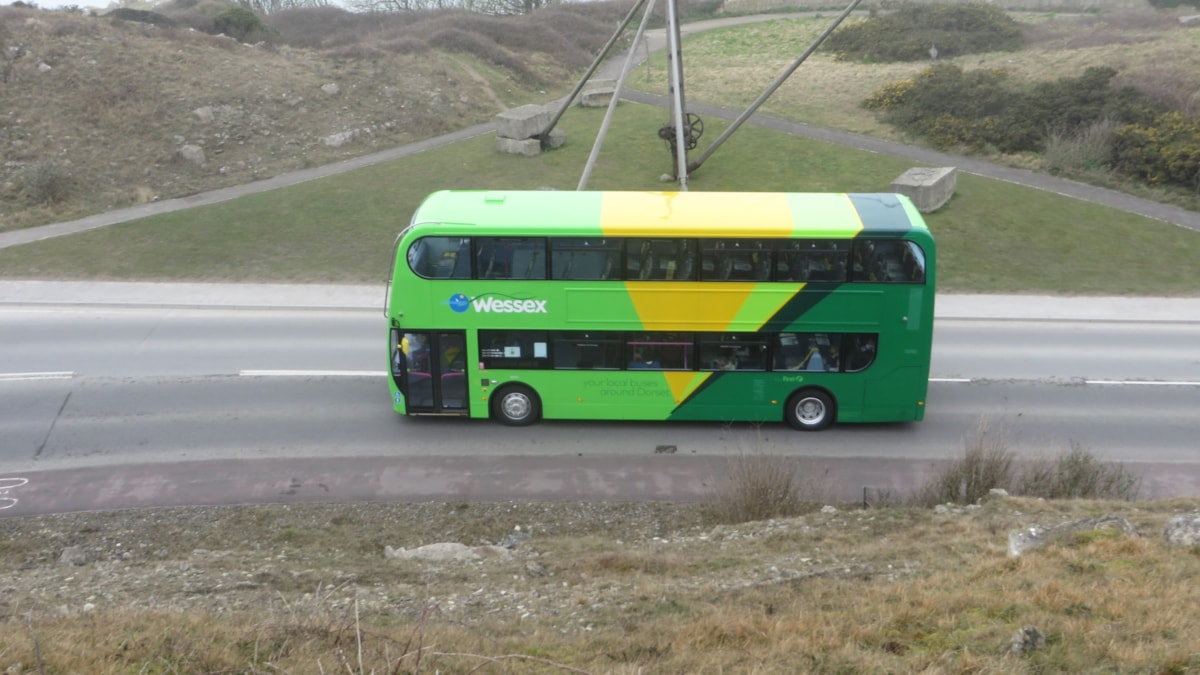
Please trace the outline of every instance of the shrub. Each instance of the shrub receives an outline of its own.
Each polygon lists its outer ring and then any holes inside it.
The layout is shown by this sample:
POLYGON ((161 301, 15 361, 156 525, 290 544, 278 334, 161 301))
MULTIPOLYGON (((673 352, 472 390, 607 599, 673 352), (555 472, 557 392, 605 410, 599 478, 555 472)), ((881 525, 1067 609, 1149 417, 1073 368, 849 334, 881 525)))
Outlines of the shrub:
POLYGON ((175 21, 179 26, 188 27, 198 31, 210 34, 214 32, 214 19, 223 12, 235 7, 234 3, 229 0, 177 0, 168 3, 156 5, 155 10, 175 21))
POLYGON ((253 11, 240 7, 233 7, 221 12, 214 17, 213 24, 215 30, 244 43, 254 34, 268 34, 270 30, 253 11))
POLYGON ((42 161, 30 165, 21 172, 22 193, 29 202, 36 204, 55 204, 63 202, 69 197, 73 181, 69 175, 54 161, 42 161))
POLYGON ((1152 118, 1156 107, 1130 87, 1113 89, 1110 84, 1116 70, 1102 67, 1087 68, 1082 75, 1035 84, 1027 90, 1010 81, 1005 70, 981 70, 966 72, 956 65, 938 64, 918 73, 915 77, 886 84, 863 103, 864 107, 882 111, 884 120, 909 134, 926 139, 937 148, 963 146, 974 149, 994 148, 1002 152, 1038 152, 1044 150, 1051 133, 1072 136, 1105 118, 1125 123, 1152 118))
POLYGON ((1180 7, 1193 7, 1200 8, 1200 0, 1149 0, 1150 5, 1157 9, 1168 9, 1180 7))
POLYGON ((937 148, 961 145, 980 147, 993 143, 995 120, 1002 117, 1012 95, 1012 87, 1008 85, 1008 73, 1003 70, 980 70, 967 73, 957 66, 949 64, 938 64, 923 71, 910 80, 887 84, 863 104, 883 111, 885 120, 907 133, 929 139, 937 148))
POLYGON ((1190 118, 1178 112, 1170 112, 1159 116, 1150 124, 1129 124, 1117 130, 1115 136, 1114 163, 1117 170, 1122 173, 1154 185, 1178 185, 1200 193, 1200 119, 1190 118))
POLYGON ((893 12, 881 14, 862 22, 845 26, 833 33, 821 47, 825 51, 834 53, 839 60, 861 60, 871 62, 919 61, 931 58, 931 48, 936 47, 936 56, 947 57, 996 51, 1014 51, 1022 45, 1021 31, 1017 23, 1000 8, 986 4, 935 5, 903 3, 893 12))
POLYGON ((175 21, 161 14, 152 11, 133 9, 134 8, 120 7, 104 15, 110 19, 144 23, 164 27, 171 27, 176 25, 175 21))

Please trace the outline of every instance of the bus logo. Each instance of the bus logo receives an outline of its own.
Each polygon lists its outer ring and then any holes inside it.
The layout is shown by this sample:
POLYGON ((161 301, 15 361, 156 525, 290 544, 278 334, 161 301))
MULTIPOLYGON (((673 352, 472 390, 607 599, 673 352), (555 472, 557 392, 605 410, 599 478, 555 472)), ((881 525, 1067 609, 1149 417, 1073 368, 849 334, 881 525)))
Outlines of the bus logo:
POLYGON ((473 298, 469 298, 464 294, 459 293, 451 296, 447 303, 454 312, 463 313, 473 308, 476 313, 523 313, 530 314, 547 313, 547 300, 524 299, 490 295, 473 298))
POLYGON ((452 310, 458 313, 464 312, 469 308, 470 300, 466 295, 459 293, 451 296, 448 303, 452 310))

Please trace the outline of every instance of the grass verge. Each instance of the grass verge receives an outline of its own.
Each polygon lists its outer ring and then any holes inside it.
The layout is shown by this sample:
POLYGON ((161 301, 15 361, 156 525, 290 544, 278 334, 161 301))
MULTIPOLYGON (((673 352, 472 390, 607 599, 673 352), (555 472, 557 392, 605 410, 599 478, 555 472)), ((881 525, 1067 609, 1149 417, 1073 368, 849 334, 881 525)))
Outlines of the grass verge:
MULTIPOLYGON (((570 139, 566 146, 531 159, 498 153, 488 135, 407 158, 296 186, 55 239, 0 250, 0 278, 135 279, 254 282, 372 283, 386 280, 393 241, 420 200, 428 193, 442 188, 575 189, 604 111, 573 108, 560 123, 570 139)), ((1192 262, 1200 256, 1200 235, 1159 222, 1045 192, 961 174, 955 199, 927 219, 939 241, 941 290, 968 292, 1039 292, 1097 294, 1194 295, 1200 288, 1200 276, 1192 262)), ((693 191, 880 191, 911 165, 902 160, 746 126, 689 180, 693 191)), ((589 189, 666 189, 657 178, 671 167, 671 156, 655 134, 665 112, 656 108, 623 103, 589 183, 589 189)), ((710 119, 706 135, 717 136, 725 124, 710 119)))

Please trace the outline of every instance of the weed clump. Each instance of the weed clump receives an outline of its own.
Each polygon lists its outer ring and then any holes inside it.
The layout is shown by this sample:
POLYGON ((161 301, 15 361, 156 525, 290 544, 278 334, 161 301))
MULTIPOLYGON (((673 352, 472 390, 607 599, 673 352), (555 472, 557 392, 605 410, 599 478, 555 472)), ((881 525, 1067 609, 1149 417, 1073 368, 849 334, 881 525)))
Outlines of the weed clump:
POLYGON ((715 497, 707 509, 709 519, 717 523, 732 524, 795 516, 812 509, 813 502, 806 498, 794 459, 758 452, 740 454, 729 459, 727 469, 727 482, 717 490, 715 497))
POLYGON ((1023 496, 1050 499, 1114 499, 1131 501, 1137 498, 1141 479, 1120 464, 1104 462, 1078 443, 1072 443, 1070 449, 1051 459, 1022 462, 1011 448, 1003 431, 992 430, 985 419, 967 443, 962 456, 953 461, 916 492, 914 502, 926 506, 948 503, 961 504, 976 504, 994 488, 1023 496))
POLYGON ((1051 499, 1113 499, 1131 501, 1137 498, 1141 477, 1131 473, 1121 465, 1102 462, 1093 454, 1078 444, 1072 443, 1071 448, 1053 460, 1037 462, 1026 468, 1021 477, 1019 491, 1024 496, 1051 499))

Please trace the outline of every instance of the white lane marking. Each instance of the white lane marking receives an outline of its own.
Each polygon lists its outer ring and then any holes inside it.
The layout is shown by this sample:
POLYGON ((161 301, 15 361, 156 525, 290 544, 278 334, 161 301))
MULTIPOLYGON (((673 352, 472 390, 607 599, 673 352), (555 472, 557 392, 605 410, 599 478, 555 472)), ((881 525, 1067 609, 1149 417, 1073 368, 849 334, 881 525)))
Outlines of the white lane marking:
MULTIPOLYGON (((1200 381, 1157 381, 1135 380, 1095 380, 1085 379, 1084 383, 1088 385, 1119 385, 1142 386, 1172 386, 1195 387, 1200 386, 1200 381)), ((974 383, 975 380, 968 378, 929 378, 929 383, 974 383)))
POLYGON ((381 371, 328 370, 243 370, 238 374, 243 377, 385 377, 387 372, 381 371))
POLYGON ((1127 385, 1150 386, 1200 386, 1200 381, 1149 381, 1127 380, 1085 380, 1085 384, 1106 385, 1127 385))
POLYGON ((51 371, 49 372, 6 373, 0 373, 0 381, 17 381, 38 380, 71 379, 76 375, 73 371, 51 371))
POLYGON ((0 510, 8 509, 17 505, 18 499, 14 497, 2 496, 7 495, 10 490, 28 484, 28 479, 20 477, 6 477, 0 479, 0 510))

